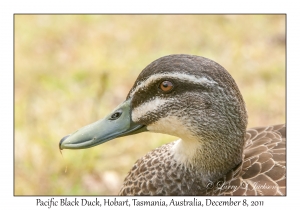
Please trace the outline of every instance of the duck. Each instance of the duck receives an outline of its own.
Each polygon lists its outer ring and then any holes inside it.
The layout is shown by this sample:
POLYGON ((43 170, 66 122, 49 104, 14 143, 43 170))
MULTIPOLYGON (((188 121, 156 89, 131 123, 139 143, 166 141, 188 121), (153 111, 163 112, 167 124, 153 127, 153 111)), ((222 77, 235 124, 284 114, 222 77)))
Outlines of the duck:
POLYGON ((67 149, 84 149, 96 146, 116 138, 146 132, 151 132, 167 134, 178 137, 178 140, 164 145, 151 151, 136 161, 123 183, 119 195, 189 195, 193 196, 224 195, 286 195, 286 126, 283 124, 247 129, 248 116, 242 95, 236 83, 228 71, 215 61, 196 55, 174 54, 158 58, 143 69, 128 94, 125 101, 118 106, 104 118, 82 128, 62 138, 59 143, 60 150, 67 149))

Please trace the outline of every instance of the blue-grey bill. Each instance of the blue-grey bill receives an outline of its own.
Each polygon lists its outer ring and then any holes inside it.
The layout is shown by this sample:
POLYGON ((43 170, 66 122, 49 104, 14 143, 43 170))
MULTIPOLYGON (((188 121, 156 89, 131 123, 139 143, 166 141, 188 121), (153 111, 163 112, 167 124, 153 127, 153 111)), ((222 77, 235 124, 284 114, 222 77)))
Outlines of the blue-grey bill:
POLYGON ((103 119, 81 128, 75 132, 62 138, 59 143, 59 147, 62 151, 62 149, 81 149, 93 147, 118 137, 130 135, 142 132, 147 131, 146 126, 134 123, 131 119, 131 100, 129 99, 124 102, 117 107, 114 111, 103 119), (120 114, 121 114, 116 120, 112 117, 115 113, 120 114))

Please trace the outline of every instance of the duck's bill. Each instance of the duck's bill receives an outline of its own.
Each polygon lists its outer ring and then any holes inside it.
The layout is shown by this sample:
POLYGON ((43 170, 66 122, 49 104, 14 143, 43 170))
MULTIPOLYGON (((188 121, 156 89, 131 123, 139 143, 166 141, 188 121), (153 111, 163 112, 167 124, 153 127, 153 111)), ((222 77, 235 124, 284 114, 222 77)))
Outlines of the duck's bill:
POLYGON ((129 99, 121 104, 110 114, 105 117, 105 118, 86 126, 67 136, 66 136, 60 140, 59 145, 59 149, 81 149, 93 147, 118 137, 130 135, 142 132, 147 131, 146 126, 134 123, 131 119, 131 100, 129 99))

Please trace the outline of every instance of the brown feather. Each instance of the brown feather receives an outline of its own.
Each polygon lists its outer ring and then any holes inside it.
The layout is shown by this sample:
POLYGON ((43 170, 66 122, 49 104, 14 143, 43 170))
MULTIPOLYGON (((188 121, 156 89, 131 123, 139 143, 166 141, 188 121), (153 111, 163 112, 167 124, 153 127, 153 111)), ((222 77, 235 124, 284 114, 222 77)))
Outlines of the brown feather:
POLYGON ((244 158, 243 162, 232 170, 225 174, 223 178, 212 184, 210 189, 203 189, 199 188, 201 182, 201 178, 198 173, 194 171, 176 164, 170 155, 168 161, 160 162, 165 152, 169 151, 174 143, 167 144, 149 153, 143 158, 137 161, 132 170, 125 179, 120 195, 212 195, 286 195, 286 170, 285 165, 286 161, 285 150, 285 124, 261 128, 254 128, 247 131, 244 149, 244 158), (154 173, 148 174, 146 179, 142 179, 143 175, 136 172, 138 171, 144 172, 147 171, 154 171, 154 173), (133 180, 136 180, 136 184, 133 180))

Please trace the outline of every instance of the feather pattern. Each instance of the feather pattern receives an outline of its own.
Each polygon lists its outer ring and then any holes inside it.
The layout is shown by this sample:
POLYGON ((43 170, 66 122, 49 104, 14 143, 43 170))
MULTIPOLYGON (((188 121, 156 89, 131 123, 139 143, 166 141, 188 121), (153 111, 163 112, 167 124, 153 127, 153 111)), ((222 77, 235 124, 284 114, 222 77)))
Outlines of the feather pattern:
POLYGON ((286 195, 286 154, 285 149, 286 142, 285 125, 274 125, 274 126, 254 128, 247 130, 244 148, 243 159, 241 163, 231 170, 216 182, 212 183, 209 182, 203 185, 199 172, 195 170, 176 163, 170 151, 175 142, 167 144, 152 151, 136 162, 126 178, 119 194, 122 195, 286 195))

